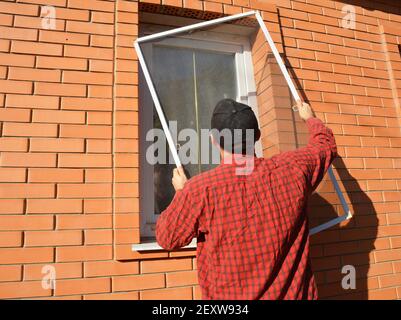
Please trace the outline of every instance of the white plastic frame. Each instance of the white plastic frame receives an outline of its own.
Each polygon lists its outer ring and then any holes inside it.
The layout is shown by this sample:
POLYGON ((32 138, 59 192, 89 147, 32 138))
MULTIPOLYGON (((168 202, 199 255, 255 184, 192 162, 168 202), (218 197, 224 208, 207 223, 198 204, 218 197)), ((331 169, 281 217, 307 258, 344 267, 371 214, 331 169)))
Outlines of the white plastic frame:
MULTIPOLYGON (((167 141, 175 163, 177 167, 181 166, 181 162, 179 158, 177 149, 172 137, 158 97, 140 47, 140 43, 158 39, 169 36, 201 28, 228 22, 234 20, 252 16, 254 15, 267 41, 284 76, 295 101, 301 100, 301 99, 289 74, 269 32, 259 12, 257 11, 249 11, 249 12, 228 16, 173 29, 142 37, 136 39, 134 46, 147 84, 153 101, 167 139, 167 141)), ((336 193, 339 198, 345 214, 338 217, 316 227, 310 230, 310 235, 312 235, 329 228, 341 222, 351 218, 352 214, 342 192, 334 175, 332 167, 329 167, 328 172, 330 178, 334 186, 336 193)))

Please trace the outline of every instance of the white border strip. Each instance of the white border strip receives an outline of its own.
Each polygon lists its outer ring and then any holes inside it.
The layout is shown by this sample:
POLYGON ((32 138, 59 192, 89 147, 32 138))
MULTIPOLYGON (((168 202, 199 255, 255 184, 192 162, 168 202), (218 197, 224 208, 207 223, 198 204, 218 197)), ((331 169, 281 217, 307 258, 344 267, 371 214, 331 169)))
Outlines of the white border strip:
POLYGON ((329 228, 335 225, 351 218, 352 218, 352 214, 346 201, 337 181, 335 177, 333 172, 332 167, 329 167, 328 172, 330 178, 334 186, 336 193, 338 196, 342 205, 343 209, 345 213, 342 215, 314 228, 310 229, 310 235, 312 235, 329 228))
POLYGON ((254 14, 258 22, 273 53, 286 80, 292 94, 295 100, 301 100, 299 95, 286 68, 277 49, 271 36, 259 12, 258 11, 254 14))
MULTIPOLYGON (((175 163, 178 168, 181 164, 176 147, 172 137, 153 83, 139 44, 146 41, 156 40, 165 37, 193 30, 198 28, 210 26, 250 16, 255 15, 259 25, 271 49, 282 72, 290 89, 292 95, 295 101, 301 100, 293 82, 278 51, 270 34, 259 12, 260 11, 249 11, 249 12, 228 16, 174 29, 173 29, 135 39, 134 45, 137 55, 153 100, 160 120, 168 142, 169 148, 172 153, 175 163)), ((345 214, 329 221, 310 230, 310 235, 315 234, 331 227, 343 221, 351 218, 352 214, 347 204, 332 170, 332 167, 329 167, 328 172, 330 178, 334 186, 336 192, 341 202, 345 214)))
POLYGON ((181 166, 181 162, 179 158, 177 150, 170 131, 165 117, 163 113, 161 105, 155 89, 148 69, 141 50, 138 41, 135 41, 134 46, 136 50, 139 61, 142 68, 145 79, 147 83, 157 112, 163 129, 166 135, 167 141, 169 145, 169 148, 172 153, 176 166, 179 167, 181 166))
POLYGON ((310 230, 309 235, 312 235, 324 230, 325 230, 333 226, 351 218, 352 218, 352 216, 351 212, 349 212, 345 214, 331 220, 327 222, 315 227, 311 229, 310 230))

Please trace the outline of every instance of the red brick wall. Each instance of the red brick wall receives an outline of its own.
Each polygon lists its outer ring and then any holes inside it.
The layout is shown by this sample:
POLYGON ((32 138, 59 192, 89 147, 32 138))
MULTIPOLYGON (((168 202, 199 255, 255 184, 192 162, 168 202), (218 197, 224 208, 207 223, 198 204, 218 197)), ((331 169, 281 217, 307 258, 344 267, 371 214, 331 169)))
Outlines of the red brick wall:
MULTIPOLYGON (((138 33, 138 1, 22 0, 18 1, 0 1, 0 215, 0 298, 131 299, 165 298, 192 299, 201 298, 197 284, 195 251, 141 253, 131 251, 131 243, 139 243, 138 156, 138 64, 132 44, 138 33), (56 30, 42 29, 41 10, 42 5, 56 6, 56 30), (43 265, 54 265, 57 277, 55 290, 41 288, 43 265)), ((165 0, 162 4, 191 9, 230 14, 253 9, 259 9, 281 52, 285 54, 301 93, 311 104, 318 114, 335 132, 341 158, 335 162, 344 191, 355 215, 351 221, 312 237, 313 264, 321 298, 401 298, 401 139, 400 122, 401 60, 398 46, 401 42, 400 6, 391 1, 364 1, 364 6, 356 5, 356 30, 341 28, 343 6, 354 2, 321 0, 277 1, 229 0, 204 1, 190 0, 165 0), (357 289, 345 291, 341 287, 341 269, 346 263, 356 266, 357 289)), ((316 224, 340 213, 341 209, 329 183, 323 182, 310 207, 311 223, 316 224)), ((290 119, 286 112, 275 107, 269 115, 267 106, 262 121, 275 120, 275 133, 284 131, 290 119)), ((296 122, 296 133, 302 141, 306 134, 296 122)), ((148 0, 147 3, 161 4, 159 0, 148 0)))

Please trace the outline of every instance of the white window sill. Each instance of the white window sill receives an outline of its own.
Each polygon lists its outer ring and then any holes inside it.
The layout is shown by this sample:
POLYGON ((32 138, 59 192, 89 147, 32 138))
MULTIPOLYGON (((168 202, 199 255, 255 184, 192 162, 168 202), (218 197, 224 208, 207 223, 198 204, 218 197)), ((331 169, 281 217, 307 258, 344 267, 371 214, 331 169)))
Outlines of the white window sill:
MULTIPOLYGON (((132 247, 132 251, 155 251, 164 250, 156 241, 152 241, 150 242, 144 242, 137 244, 133 244, 132 247)), ((196 239, 193 239, 190 244, 180 249, 188 249, 195 248, 197 247, 197 243, 196 239)))

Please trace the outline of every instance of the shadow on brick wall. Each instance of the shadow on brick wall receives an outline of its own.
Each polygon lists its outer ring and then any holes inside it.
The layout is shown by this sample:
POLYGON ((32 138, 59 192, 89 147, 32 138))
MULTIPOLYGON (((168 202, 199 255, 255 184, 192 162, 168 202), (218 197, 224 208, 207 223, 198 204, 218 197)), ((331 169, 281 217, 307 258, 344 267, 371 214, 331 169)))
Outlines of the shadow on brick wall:
MULTIPOLYGON (((377 288, 377 280, 373 278, 375 270, 371 270, 371 264, 375 264, 371 254, 375 248, 375 243, 378 227, 377 213, 370 198, 360 187, 358 182, 349 172, 345 166, 343 160, 339 157, 333 162, 335 167, 348 196, 351 200, 351 209, 354 217, 346 223, 321 232, 311 236, 311 247, 319 250, 311 250, 316 253, 312 260, 312 266, 316 274, 319 295, 320 299, 369 299, 368 291, 377 288), (342 282, 345 276, 345 282, 349 284, 347 277, 350 273, 346 266, 355 267, 355 289, 343 288, 342 282)), ((324 198, 319 193, 315 193, 310 197, 309 208, 318 208, 325 211, 325 217, 329 219, 338 217, 338 211, 324 198)), ((312 221, 317 211, 309 209, 309 217, 312 221)))
MULTIPOLYGON (((339 157, 334 160, 333 165, 337 172, 340 182, 344 187, 353 215, 353 218, 345 223, 311 236, 312 266, 315 272, 320 299, 370 299, 369 290, 378 289, 378 280, 374 276, 379 273, 378 268, 371 268, 374 263, 373 253, 378 232, 378 222, 377 213, 371 199, 362 189, 356 178, 354 178, 346 167, 343 158, 339 157), (349 265, 355 267, 355 289, 343 289, 342 282, 349 272, 342 273, 343 267, 349 265)), ((315 192, 310 198, 308 212, 310 221, 322 219, 322 213, 326 221, 337 217, 343 213, 340 206, 329 201, 325 198, 323 193, 315 192)), ((283 47, 283 59, 298 91, 304 101, 310 103, 306 94, 289 61, 286 57, 285 40, 281 32, 283 47)), ((281 19, 279 13, 279 24, 281 30, 281 19)), ((295 118, 293 118, 295 128, 295 118)), ((295 132, 296 137, 299 132, 295 132)))

